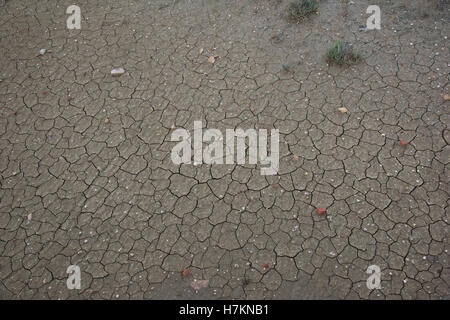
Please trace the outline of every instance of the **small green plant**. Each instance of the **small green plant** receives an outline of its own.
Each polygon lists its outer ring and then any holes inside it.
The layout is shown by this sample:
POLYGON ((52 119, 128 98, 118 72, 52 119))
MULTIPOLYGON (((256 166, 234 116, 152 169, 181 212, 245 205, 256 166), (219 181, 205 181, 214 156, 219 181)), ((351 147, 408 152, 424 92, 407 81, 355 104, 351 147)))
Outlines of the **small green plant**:
POLYGON ((300 22, 302 19, 311 14, 317 11, 319 6, 317 0, 296 0, 290 4, 288 8, 288 16, 289 20, 296 22, 300 22))
POLYGON ((282 64, 282 67, 285 72, 290 72, 291 71, 291 67, 287 64, 282 64))
POLYGON ((338 41, 333 44, 333 46, 329 48, 326 54, 326 58, 327 62, 331 63, 335 63, 341 65, 347 65, 358 62, 363 60, 363 56, 358 52, 353 51, 353 47, 349 44, 341 41, 338 41))

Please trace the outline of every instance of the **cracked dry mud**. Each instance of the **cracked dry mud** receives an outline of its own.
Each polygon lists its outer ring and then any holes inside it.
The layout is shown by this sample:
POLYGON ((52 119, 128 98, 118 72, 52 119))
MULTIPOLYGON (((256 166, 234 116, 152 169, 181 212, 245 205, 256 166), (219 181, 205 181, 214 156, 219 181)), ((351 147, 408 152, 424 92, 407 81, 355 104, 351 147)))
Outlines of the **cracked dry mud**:
POLYGON ((431 18, 421 18, 411 1, 407 7, 396 1, 382 1, 382 30, 362 32, 358 28, 366 23, 368 1, 320 1, 319 13, 297 25, 289 23, 281 16, 288 2, 263 0, 215 1, 142 1, 78 0, 82 15, 81 30, 66 30, 66 9, 73 1, 9 0, 0 10, 0 297, 4 299, 42 298, 47 299, 257 298, 442 299, 450 298, 449 227, 449 103, 442 98, 449 90, 448 4, 431 18), (276 176, 262 176, 255 165, 174 165, 170 160, 172 126, 192 129, 195 120, 202 120, 206 128, 276 128, 280 130, 280 170, 276 176), (362 63, 346 68, 327 65, 322 55, 336 39, 351 42, 367 58, 362 63), (375 263, 381 267, 381 290, 368 290, 366 269, 375 263), (78 265, 81 270, 81 290, 67 290, 67 266, 78 265), (196 292, 189 287, 193 279, 209 279, 209 286, 196 292), (112 78, 110 73, 113 67, 124 67, 126 74, 112 78), (316 207, 327 208, 327 215, 316 215, 316 207), (216 56, 214 65, 207 61, 210 56, 216 56), (348 109, 347 114, 337 111, 341 106, 348 109), (47 52, 38 57, 41 48, 47 52))

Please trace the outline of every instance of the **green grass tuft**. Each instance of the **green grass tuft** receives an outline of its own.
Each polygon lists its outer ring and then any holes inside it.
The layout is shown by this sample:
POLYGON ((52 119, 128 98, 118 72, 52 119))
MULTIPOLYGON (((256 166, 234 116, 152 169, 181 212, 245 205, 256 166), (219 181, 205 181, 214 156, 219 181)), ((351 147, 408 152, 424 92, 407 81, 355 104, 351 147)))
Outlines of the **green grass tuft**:
POLYGON ((317 11, 319 6, 317 0, 296 0, 290 4, 288 8, 288 19, 294 22, 299 22, 304 18, 309 15, 317 11))
POLYGON ((341 41, 337 41, 330 47, 326 53, 326 58, 327 62, 336 64, 341 65, 348 65, 362 61, 364 59, 361 53, 353 51, 353 49, 351 45, 347 43, 341 41))

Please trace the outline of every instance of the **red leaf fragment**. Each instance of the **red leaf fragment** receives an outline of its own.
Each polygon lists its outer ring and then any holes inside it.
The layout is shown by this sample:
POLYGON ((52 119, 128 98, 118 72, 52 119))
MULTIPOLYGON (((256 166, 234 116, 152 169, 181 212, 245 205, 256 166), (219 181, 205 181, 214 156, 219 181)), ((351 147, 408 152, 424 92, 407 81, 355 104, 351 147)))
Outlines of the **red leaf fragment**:
POLYGON ((316 213, 320 215, 324 214, 326 213, 326 209, 324 208, 316 208, 316 213))

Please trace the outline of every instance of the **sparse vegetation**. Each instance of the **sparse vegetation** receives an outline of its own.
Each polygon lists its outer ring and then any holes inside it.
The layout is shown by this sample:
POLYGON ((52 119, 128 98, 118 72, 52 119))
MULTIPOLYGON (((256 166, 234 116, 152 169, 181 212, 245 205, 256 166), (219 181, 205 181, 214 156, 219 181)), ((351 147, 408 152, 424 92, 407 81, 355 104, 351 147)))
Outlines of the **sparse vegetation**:
POLYGON ((291 3, 290 4, 288 8, 288 19, 294 22, 299 22, 305 18, 307 16, 317 11, 319 6, 317 0, 296 0, 291 3))
POLYGON ((361 53, 354 51, 352 45, 341 41, 338 41, 333 44, 333 46, 329 48, 326 54, 326 58, 327 62, 336 64, 341 65, 347 65, 351 64, 356 63, 364 59, 361 53))

